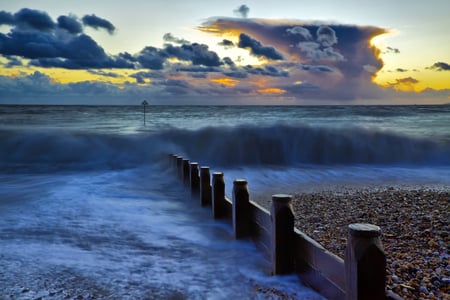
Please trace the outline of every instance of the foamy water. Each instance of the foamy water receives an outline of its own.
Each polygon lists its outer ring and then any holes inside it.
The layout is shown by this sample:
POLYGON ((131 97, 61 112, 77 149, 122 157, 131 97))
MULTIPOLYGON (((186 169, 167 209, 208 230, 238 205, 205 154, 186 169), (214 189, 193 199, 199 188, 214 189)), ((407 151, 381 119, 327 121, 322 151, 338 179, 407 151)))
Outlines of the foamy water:
POLYGON ((270 194, 340 188, 346 186, 404 185, 414 187, 435 187, 448 190, 450 186, 450 112, 448 107, 233 107, 152 107, 147 117, 147 126, 142 125, 142 113, 139 107, 34 107, 0 106, 0 299, 63 298, 150 299, 173 298, 204 299, 257 298, 256 286, 275 287, 294 293, 301 299, 321 299, 318 295, 303 286, 295 276, 271 277, 268 263, 249 241, 233 241, 230 224, 213 220, 209 211, 198 206, 180 186, 169 166, 167 154, 174 153, 211 167, 211 172, 222 170, 225 174, 227 195, 231 195, 232 181, 236 178, 248 179, 251 197, 270 199, 270 194))
POLYGON ((76 298, 80 295, 86 298, 129 299, 158 299, 173 298, 202 299, 228 299, 232 297, 257 298, 256 285, 268 287, 275 286, 311 299, 321 299, 318 295, 303 287, 295 276, 281 277, 271 277, 268 263, 249 241, 234 241, 229 223, 213 221, 209 211, 200 208, 197 202, 191 199, 172 178, 173 174, 159 174, 160 169, 143 168, 123 171, 47 174, 23 174, 20 179, 13 180, 4 175, 0 178, 3 183, 0 216, 0 257, 2 264, 0 275, 0 293, 3 299, 32 299, 42 297, 46 299, 76 298))

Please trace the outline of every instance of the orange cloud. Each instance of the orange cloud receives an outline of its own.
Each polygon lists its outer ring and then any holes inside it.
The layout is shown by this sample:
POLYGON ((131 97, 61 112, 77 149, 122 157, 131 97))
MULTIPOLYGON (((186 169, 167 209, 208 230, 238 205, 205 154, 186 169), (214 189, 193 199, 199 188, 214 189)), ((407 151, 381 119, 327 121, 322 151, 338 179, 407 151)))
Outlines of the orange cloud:
POLYGON ((210 79, 209 81, 214 83, 219 84, 226 86, 232 87, 236 86, 239 81, 234 79, 228 78, 217 78, 215 79, 210 79))
POLYGON ((264 88, 266 89, 261 89, 257 90, 257 92, 265 94, 282 94, 286 92, 287 91, 279 88, 264 88))

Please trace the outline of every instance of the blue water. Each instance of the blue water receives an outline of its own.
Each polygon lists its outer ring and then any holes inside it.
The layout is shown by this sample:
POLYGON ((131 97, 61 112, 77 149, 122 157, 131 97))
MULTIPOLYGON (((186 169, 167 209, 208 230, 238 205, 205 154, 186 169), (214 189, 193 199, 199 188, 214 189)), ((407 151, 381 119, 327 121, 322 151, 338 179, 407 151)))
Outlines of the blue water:
POLYGON ((232 240, 229 224, 213 221, 208 211, 201 208, 186 195, 169 169, 167 153, 175 153, 210 166, 213 171, 224 171, 228 195, 234 178, 247 178, 252 197, 270 199, 270 193, 361 187, 393 186, 450 189, 450 106, 344 106, 310 107, 200 106, 162 106, 148 107, 144 127, 142 106, 0 106, 0 299, 69 298, 148 299, 174 298, 203 299, 257 298, 256 286, 275 286, 295 293, 301 299, 320 299, 317 295, 301 285, 296 277, 271 277, 268 265, 251 243, 232 240))

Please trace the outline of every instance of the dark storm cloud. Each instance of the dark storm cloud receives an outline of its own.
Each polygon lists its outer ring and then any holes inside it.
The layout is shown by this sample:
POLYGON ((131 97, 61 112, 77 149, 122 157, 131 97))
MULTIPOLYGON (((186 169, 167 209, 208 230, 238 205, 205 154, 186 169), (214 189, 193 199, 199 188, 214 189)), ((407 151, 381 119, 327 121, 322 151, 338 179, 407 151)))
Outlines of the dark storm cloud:
POLYGON ((27 27, 39 30, 50 30, 54 28, 55 24, 48 14, 45 12, 40 11, 26 8, 21 9, 21 10, 14 14, 15 24, 21 27, 27 27))
POLYGON ((250 53, 256 56, 263 57, 273 60, 283 60, 284 58, 282 54, 277 51, 274 47, 270 46, 264 46, 257 40, 244 33, 241 33, 239 37, 239 41, 238 46, 240 48, 248 48, 250 49, 250 53))
POLYGON ((283 70, 281 70, 276 67, 271 65, 267 65, 263 67, 257 67, 249 66, 250 65, 243 67, 243 71, 244 70, 248 73, 254 75, 259 75, 275 77, 288 77, 289 73, 283 70))
POLYGON ((145 68, 153 70, 160 70, 164 68, 163 64, 164 64, 165 60, 167 57, 167 55, 159 49, 154 47, 146 47, 137 55, 137 59, 140 64, 143 68, 145 68))
POLYGON ((186 72, 199 73, 203 73, 220 72, 221 70, 220 68, 214 67, 193 66, 185 67, 187 66, 183 66, 181 67, 177 67, 176 70, 178 72, 186 72))
POLYGON ((105 52, 90 36, 83 34, 75 37, 66 43, 62 44, 57 40, 49 44, 43 44, 43 49, 39 53, 38 49, 32 49, 31 54, 35 57, 27 56, 30 58, 35 58, 29 63, 34 66, 47 67, 57 67, 71 69, 98 68, 134 68, 134 64, 119 56, 115 57, 108 56, 105 52))
POLYGON ((95 29, 103 28, 103 29, 107 30, 109 34, 113 34, 115 30, 115 26, 112 23, 105 19, 98 17, 94 14, 90 15, 85 15, 82 19, 84 25, 89 26, 95 29))
POLYGON ((327 66, 323 65, 306 65, 302 64, 298 67, 302 70, 307 71, 315 71, 324 72, 328 72, 330 73, 335 71, 331 68, 327 66))
POLYGON ((223 39, 222 41, 218 43, 218 45, 223 46, 226 48, 230 48, 235 46, 233 42, 232 41, 227 39, 223 39))
POLYGON ((430 67, 427 69, 433 69, 439 71, 450 71, 450 64, 443 62, 437 62, 430 67))
POLYGON ((13 14, 4 11, 0 11, 0 25, 13 25, 15 24, 15 20, 13 14))
POLYGON ((232 78, 243 79, 248 77, 248 72, 244 71, 235 70, 231 71, 226 71, 222 73, 227 76, 232 78))
POLYGON ((210 51, 208 46, 204 44, 193 43, 191 44, 184 44, 180 46, 174 46, 170 44, 166 45, 163 51, 167 57, 175 57, 181 60, 187 61, 191 61, 193 65, 202 65, 212 67, 223 65, 218 55, 214 51, 210 51))
POLYGON ((74 34, 78 34, 82 32, 83 31, 82 24, 79 22, 75 16, 59 16, 57 19, 58 25, 59 27, 68 31, 69 33, 74 34))
POLYGON ((250 10, 250 9, 247 5, 243 4, 234 10, 234 13, 239 16, 243 18, 247 18, 248 14, 250 10))
POLYGON ((224 63, 225 64, 232 67, 236 65, 235 64, 231 58, 229 57, 224 57, 222 60, 224 63))
POLYGON ((174 36, 170 33, 166 33, 165 35, 164 33, 163 40, 166 42, 170 42, 178 44, 189 44, 191 43, 187 40, 180 38, 178 38, 174 36))
MULTIPOLYGON (((283 62, 301 64, 306 65, 300 68, 293 66, 289 69, 289 76, 295 82, 311 82, 321 88, 315 97, 323 99, 328 98, 344 99, 348 100, 369 97, 379 94, 379 89, 372 81, 373 77, 383 66, 383 62, 380 57, 381 51, 371 45, 371 40, 376 36, 389 32, 385 29, 380 27, 339 24, 328 24, 321 22, 310 22, 277 20, 221 18, 214 18, 203 24, 204 31, 219 34, 234 32, 239 32, 267 45, 272 45, 280 55, 286 58, 283 62), (320 73, 324 76, 316 76, 320 73)), ((294 86, 292 90, 305 88, 294 86)))

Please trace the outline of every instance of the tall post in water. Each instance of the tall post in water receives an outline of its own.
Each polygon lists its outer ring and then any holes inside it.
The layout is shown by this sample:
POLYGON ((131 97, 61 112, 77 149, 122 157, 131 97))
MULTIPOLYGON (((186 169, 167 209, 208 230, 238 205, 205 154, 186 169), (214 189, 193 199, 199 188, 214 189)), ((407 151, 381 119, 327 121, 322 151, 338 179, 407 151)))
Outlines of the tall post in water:
POLYGON ((211 203, 211 199, 212 195, 211 194, 210 171, 209 167, 205 166, 202 166, 200 172, 200 201, 202 206, 210 205, 211 203))
POLYGON ((294 247, 293 243, 294 233, 294 215, 292 205, 292 196, 283 194, 277 194, 272 196, 271 214, 272 228, 272 271, 273 275, 286 274, 290 273, 294 271, 294 252, 293 254, 294 247))
POLYGON ((140 104, 143 106, 144 114, 144 127, 146 124, 146 107, 148 104, 149 103, 145 100, 140 104))
POLYGON ((189 159, 183 159, 182 162, 182 176, 183 182, 186 187, 188 187, 190 182, 190 164, 189 159))
POLYGON ((236 239, 243 238, 248 236, 249 230, 249 197, 248 184, 246 180, 242 179, 236 179, 233 183, 232 213, 234 236, 236 239))
POLYGON ((177 171, 177 175, 179 179, 183 179, 183 158, 181 156, 177 156, 176 159, 177 171))
POLYGON ((386 284, 386 257, 380 239, 381 231, 378 226, 370 224, 350 224, 348 227, 348 236, 345 260, 346 280, 346 300, 367 300, 386 299, 386 294, 385 288, 386 284))
POLYGON ((190 165, 190 180, 191 194, 193 197, 198 196, 200 187, 200 180, 199 176, 198 163, 196 162, 192 162, 190 165))
POLYGON ((213 185, 212 194, 212 213, 214 218, 217 219, 222 217, 223 216, 223 212, 225 199, 225 187, 224 176, 223 172, 214 172, 213 174, 212 187, 213 185))

